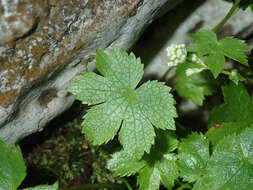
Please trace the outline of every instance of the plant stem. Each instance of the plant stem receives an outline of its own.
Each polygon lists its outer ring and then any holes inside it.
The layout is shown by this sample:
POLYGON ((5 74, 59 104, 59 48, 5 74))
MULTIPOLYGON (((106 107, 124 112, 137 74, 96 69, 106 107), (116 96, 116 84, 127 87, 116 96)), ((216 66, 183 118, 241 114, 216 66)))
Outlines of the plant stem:
POLYGON ((124 184, 125 184, 128 189, 129 190, 134 190, 132 188, 126 179, 123 179, 124 184))
POLYGON ((168 74, 169 74, 173 67, 169 67, 162 77, 161 78, 160 80, 163 81, 165 81, 166 78, 168 74))
POLYGON ((230 72, 224 70, 220 73, 227 75, 230 75, 230 72))
POLYGON ((236 1, 233 5, 230 10, 221 22, 216 25, 212 30, 213 32, 217 33, 222 26, 235 14, 236 14, 239 9, 238 7, 240 2, 242 1, 240 0, 236 0, 236 1))
POLYGON ((86 184, 84 185, 78 185, 70 187, 60 188, 58 189, 61 190, 79 190, 94 189, 104 188, 117 189, 125 189, 125 185, 123 184, 86 184))

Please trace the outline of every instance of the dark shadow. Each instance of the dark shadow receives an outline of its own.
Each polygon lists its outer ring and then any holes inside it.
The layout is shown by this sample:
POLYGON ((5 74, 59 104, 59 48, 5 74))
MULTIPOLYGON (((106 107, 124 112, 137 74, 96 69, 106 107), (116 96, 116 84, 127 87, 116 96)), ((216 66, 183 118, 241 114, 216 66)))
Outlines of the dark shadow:
POLYGON ((35 166, 31 166, 27 168, 27 175, 25 179, 22 183, 20 187, 21 188, 33 187, 38 185, 45 184, 51 184, 56 183, 54 182, 58 180, 55 177, 54 173, 53 173, 50 171, 43 169, 39 169, 35 166))

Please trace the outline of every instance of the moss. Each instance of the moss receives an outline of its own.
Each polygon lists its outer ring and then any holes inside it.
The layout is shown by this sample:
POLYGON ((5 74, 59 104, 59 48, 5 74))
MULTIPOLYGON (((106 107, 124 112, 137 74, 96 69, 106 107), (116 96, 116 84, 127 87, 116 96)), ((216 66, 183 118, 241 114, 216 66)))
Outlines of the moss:
MULTIPOLYGON (((92 183, 122 183, 121 179, 114 176, 113 173, 106 169, 106 161, 110 156, 111 151, 113 150, 112 146, 114 147, 116 143, 111 143, 108 148, 108 145, 100 147, 94 146, 89 143, 81 132, 81 121, 75 119, 72 121, 67 123, 53 131, 52 134, 50 131, 48 136, 44 134, 47 138, 43 142, 38 144, 29 152, 24 155, 28 168, 28 172, 32 175, 40 173, 37 177, 40 183, 51 183, 56 180, 58 180, 61 187, 65 187, 74 185, 92 183), (45 181, 41 181, 42 178, 45 181)), ((36 185, 36 182, 31 182, 35 179, 31 177, 25 185, 36 185)))
POLYGON ((25 159, 29 163, 29 167, 35 167, 40 170, 47 171, 44 175, 53 175, 59 182, 61 186, 67 186, 71 185, 76 184, 81 180, 82 181, 89 182, 88 177, 91 173, 91 169, 89 167, 92 161, 91 156, 88 150, 88 145, 85 139, 81 133, 80 124, 75 119, 72 123, 71 121, 61 128, 57 129, 52 136, 36 147, 32 152, 27 155, 25 159))

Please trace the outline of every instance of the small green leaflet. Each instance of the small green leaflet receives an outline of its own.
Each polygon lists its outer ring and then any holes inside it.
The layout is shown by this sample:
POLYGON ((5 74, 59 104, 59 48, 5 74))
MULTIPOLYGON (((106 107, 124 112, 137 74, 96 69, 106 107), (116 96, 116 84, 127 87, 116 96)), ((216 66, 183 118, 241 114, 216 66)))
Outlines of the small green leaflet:
POLYGON ((215 126, 216 124, 220 124, 224 122, 244 122, 248 125, 250 125, 253 121, 253 102, 252 98, 248 93, 246 89, 241 82, 237 85, 231 82, 228 86, 226 86, 222 87, 223 97, 224 95, 224 101, 225 103, 212 109, 209 116, 209 126, 215 126))
POLYGON ((219 143, 215 148, 213 153, 210 159, 207 164, 206 171, 206 175, 197 182, 194 186, 193 190, 201 190, 205 189, 212 190, 246 190, 253 189, 253 132, 253 128, 248 128, 239 135, 234 134, 223 139, 219 143))
POLYGON ((149 81, 135 90, 143 75, 144 71, 140 59, 137 59, 132 52, 129 56, 124 50, 113 49, 109 52, 98 50, 96 57, 96 66, 98 70, 103 76, 90 72, 83 73, 82 75, 76 77, 74 83, 70 86, 69 91, 75 95, 77 99, 82 101, 82 103, 91 105, 98 104, 92 107, 84 117, 83 125, 83 132, 95 145, 99 145, 103 143, 107 142, 115 136, 119 129, 119 140, 125 151, 139 159, 140 159, 145 152, 149 153, 151 146, 154 142, 155 133, 154 126, 157 128, 175 130, 175 126, 173 118, 177 116, 175 107, 174 106, 175 102, 170 92, 170 88, 160 82, 154 81, 149 81))
POLYGON ((181 97, 186 99, 190 99, 195 103, 199 105, 203 105, 204 96, 206 95, 210 95, 214 92, 216 91, 218 84, 211 75, 211 74, 206 71, 204 71, 188 76, 186 74, 187 69, 201 68, 199 64, 185 62, 185 63, 181 64, 177 66, 177 76, 178 78, 175 87, 176 90, 181 97))
POLYGON ((50 185, 41 185, 33 187, 22 189, 23 190, 57 190, 58 188, 58 182, 54 183, 56 184, 50 185))
POLYGON ((150 154, 146 154, 141 160, 134 158, 122 150, 113 154, 111 159, 108 161, 107 168, 115 172, 116 175, 123 176, 128 176, 133 174, 138 173, 137 182, 139 186, 139 190, 158 190, 161 182, 166 188, 171 189, 174 184, 174 180, 178 178, 178 171, 176 163, 176 156, 172 153, 177 147, 178 142, 174 134, 168 131, 158 130, 155 145, 153 145, 151 149, 150 154))
POLYGON ((188 51, 197 53, 198 57, 206 56, 206 62, 208 66, 208 67, 212 72, 215 78, 222 72, 225 62, 225 57, 227 57, 239 62, 243 64, 248 66, 248 61, 244 51, 248 50, 248 47, 244 41, 234 38, 230 37, 226 37, 218 41, 215 33, 210 30, 200 30, 200 31, 190 35, 190 37, 197 41, 195 42, 197 43, 190 45, 187 49, 188 51))
POLYGON ((26 176, 26 168, 22 155, 20 148, 18 146, 12 145, 8 146, 4 141, 0 139, 0 190, 16 190, 26 176))
POLYGON ((182 140, 183 141, 179 144, 178 151, 179 152, 178 157, 179 160, 177 162, 180 172, 180 176, 183 177, 184 181, 193 182, 197 180, 202 177, 203 174, 205 173, 206 163, 209 158, 209 142, 207 138, 203 135, 201 134, 194 133, 182 140))

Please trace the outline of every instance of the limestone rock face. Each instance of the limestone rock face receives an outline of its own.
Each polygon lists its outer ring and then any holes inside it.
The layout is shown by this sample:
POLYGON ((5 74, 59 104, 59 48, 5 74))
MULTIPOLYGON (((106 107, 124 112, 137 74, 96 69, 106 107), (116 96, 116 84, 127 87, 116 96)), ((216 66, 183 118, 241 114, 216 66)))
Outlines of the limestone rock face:
POLYGON ((24 137, 32 133, 43 129, 46 123, 65 110, 73 103, 74 97, 66 92, 67 87, 74 76, 79 73, 86 70, 86 64, 94 55, 95 51, 99 48, 106 48, 114 46, 126 49, 130 48, 138 38, 146 26, 152 22, 158 15, 174 7, 180 1, 176 0, 36 0, 1 0, 0 3, 0 138, 4 138, 8 142, 15 142, 24 137))

